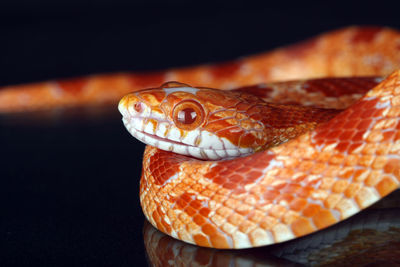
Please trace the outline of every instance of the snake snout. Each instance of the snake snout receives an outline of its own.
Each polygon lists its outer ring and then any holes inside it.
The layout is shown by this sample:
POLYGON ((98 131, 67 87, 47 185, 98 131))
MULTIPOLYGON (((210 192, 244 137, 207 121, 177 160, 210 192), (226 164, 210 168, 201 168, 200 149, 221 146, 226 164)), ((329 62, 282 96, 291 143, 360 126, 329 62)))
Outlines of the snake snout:
POLYGON ((142 102, 135 96, 131 94, 125 96, 121 99, 119 103, 118 108, 121 114, 125 117, 131 116, 135 116, 139 115, 143 113, 146 107, 146 105, 142 102))

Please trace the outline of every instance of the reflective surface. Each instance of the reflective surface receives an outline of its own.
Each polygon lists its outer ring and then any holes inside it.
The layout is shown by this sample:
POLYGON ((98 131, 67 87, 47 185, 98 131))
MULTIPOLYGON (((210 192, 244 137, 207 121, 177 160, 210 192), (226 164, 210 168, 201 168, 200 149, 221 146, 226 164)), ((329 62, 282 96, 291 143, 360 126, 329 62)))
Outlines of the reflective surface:
POLYGON ((123 127, 117 109, 113 107, 109 109, 83 109, 64 112, 52 112, 6 116, 0 116, 1 163, 0 174, 0 236, 1 250, 0 265, 33 266, 59 266, 68 265, 75 266, 90 265, 129 266, 138 263, 145 264, 142 231, 144 217, 139 202, 138 184, 140 176, 142 145, 132 139, 123 127))
POLYGON ((155 266, 260 266, 337 265, 400 264, 400 193, 396 191, 371 209, 345 222, 321 232, 294 241, 267 247, 234 251, 209 249, 188 245, 163 235, 145 222, 144 235, 142 231, 144 219, 139 202, 139 183, 143 145, 132 138, 123 127, 117 110, 112 106, 56 111, 50 111, 27 114, 0 115, 2 150, 2 162, 0 186, 1 210, 0 231, 2 240, 6 245, 2 252, 1 262, 7 265, 121 265, 147 265, 147 258, 155 266))
POLYGON ((146 221, 143 230, 146 250, 149 260, 153 266, 217 266, 221 267, 236 266, 381 266, 385 265, 396 266, 400 263, 400 191, 396 191, 378 204, 345 221, 321 231, 295 240, 275 245, 250 249, 236 250, 219 250, 194 246, 174 239, 158 231, 146 221))

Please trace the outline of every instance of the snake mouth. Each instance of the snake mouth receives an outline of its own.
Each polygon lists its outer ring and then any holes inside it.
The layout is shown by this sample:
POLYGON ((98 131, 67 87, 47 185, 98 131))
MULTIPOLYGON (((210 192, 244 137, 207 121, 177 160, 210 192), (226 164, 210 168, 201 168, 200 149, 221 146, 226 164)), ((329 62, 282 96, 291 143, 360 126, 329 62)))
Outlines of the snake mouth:
POLYGON ((146 144, 160 149, 166 151, 168 151, 204 160, 222 160, 231 159, 237 157, 246 156, 254 152, 251 148, 243 149, 239 148, 231 149, 222 148, 222 149, 200 147, 175 140, 168 138, 162 137, 155 134, 146 132, 145 129, 139 129, 134 125, 142 125, 141 122, 145 118, 133 117, 123 117, 123 121, 126 128, 131 135, 140 141, 146 144))
POLYGON ((172 145, 176 145, 191 146, 191 145, 176 141, 166 138, 161 137, 154 134, 149 133, 135 129, 136 132, 139 133, 143 134, 145 137, 153 139, 156 141, 160 142, 166 142, 171 144, 172 145))

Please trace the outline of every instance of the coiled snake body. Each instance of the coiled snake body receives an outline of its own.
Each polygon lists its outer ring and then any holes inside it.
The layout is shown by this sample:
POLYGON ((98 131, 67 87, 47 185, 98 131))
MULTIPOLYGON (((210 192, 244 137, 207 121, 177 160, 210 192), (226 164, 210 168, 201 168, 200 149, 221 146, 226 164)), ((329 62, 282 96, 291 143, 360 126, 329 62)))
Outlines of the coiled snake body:
MULTIPOLYGON (((158 229, 181 240, 199 245, 220 248, 242 248, 272 244, 295 238, 329 226, 358 212, 398 188, 400 175, 400 71, 394 73, 342 112, 309 107, 302 111, 296 106, 271 105, 281 110, 278 116, 268 114, 271 107, 253 103, 253 98, 237 92, 217 91, 187 87, 177 84, 167 84, 158 89, 150 89, 125 96, 120 102, 120 108, 127 129, 137 138, 151 145, 146 148, 141 183, 141 201, 146 217, 158 229), (260 132, 270 132, 270 126, 280 140, 257 138, 260 132), (314 124, 321 123, 313 131, 305 133, 292 124, 293 119, 297 121, 300 128, 314 129, 314 124), (243 156, 235 159, 219 161, 205 161, 192 158, 215 159, 235 156, 243 156), (244 156, 257 150, 257 144, 267 150, 250 155, 244 156), (272 118, 263 129, 257 122, 268 120, 268 116, 272 118), (172 154, 168 150, 191 156, 172 154), (151 146, 155 146, 168 151, 163 151, 151 146), (209 133, 211 128, 217 134, 209 133), (267 113, 265 118, 260 114, 267 113)), ((347 81, 335 79, 330 84, 347 81)), ((373 79, 360 82, 365 84, 373 79)))
POLYGON ((301 45, 243 59, 226 65, 196 67, 143 76, 136 74, 93 77, 67 82, 52 82, 26 86, 3 88, 0 92, 0 110, 4 112, 112 101, 124 94, 145 87, 154 87, 168 80, 178 80, 185 83, 212 87, 231 88, 268 81, 299 78, 376 75, 383 76, 393 72, 387 79, 369 78, 340 78, 258 85, 236 90, 232 99, 223 97, 216 91, 174 83, 167 84, 158 89, 130 94, 122 99, 119 106, 128 130, 138 138, 164 149, 186 154, 180 155, 148 146, 145 152, 140 190, 143 209, 148 220, 160 230, 181 240, 203 246, 222 248, 244 248, 271 244, 288 240, 322 229, 347 218, 377 201, 397 188, 400 180, 400 71, 394 71, 400 67, 400 33, 389 29, 352 27, 324 35, 301 45), (264 111, 281 110, 268 125, 264 111), (259 100, 265 100, 274 104, 253 104, 259 100), (285 106, 280 104, 301 104, 309 107, 285 106), (238 157, 233 159, 214 161, 207 160, 238 157), (240 123, 240 127, 232 125, 235 121, 240 123), (257 96, 248 96, 249 91, 257 96), (112 89, 110 94, 103 93, 112 89))

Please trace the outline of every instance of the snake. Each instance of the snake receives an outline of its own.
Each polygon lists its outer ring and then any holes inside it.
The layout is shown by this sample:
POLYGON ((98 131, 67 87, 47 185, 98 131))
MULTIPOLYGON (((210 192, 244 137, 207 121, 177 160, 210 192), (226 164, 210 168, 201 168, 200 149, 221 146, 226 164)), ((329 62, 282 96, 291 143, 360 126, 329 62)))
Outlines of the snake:
MULTIPOLYGON (((143 168, 140 186, 140 199, 145 216, 156 228, 173 237, 199 246, 219 248, 247 248, 274 244, 300 237, 325 228, 349 217, 368 207, 399 187, 400 169, 400 69, 382 81, 376 78, 352 79, 327 79, 304 82, 301 87, 312 88, 311 84, 323 82, 325 86, 353 84, 353 90, 360 91, 357 87, 366 89, 364 96, 352 103, 345 110, 337 109, 263 102, 261 98, 246 92, 250 87, 227 91, 191 86, 175 82, 165 83, 161 87, 135 92, 124 96, 118 104, 126 128, 134 137, 147 144, 143 160, 143 168), (365 86, 369 82, 379 83, 371 89, 365 86)), ((270 88, 263 88, 274 95, 270 88)), ((256 89, 262 91, 263 85, 256 89)))
POLYGON ((0 112, 4 113, 108 103, 114 103, 124 95, 118 106, 127 129, 132 135, 149 144, 145 149, 140 187, 140 199, 145 216, 157 229, 173 237, 199 246, 236 249, 263 246, 294 239, 328 227, 363 210, 399 187, 400 171, 400 125, 399 121, 400 107, 400 33, 390 28, 353 26, 324 34, 302 43, 216 65, 212 64, 147 73, 120 73, 30 84, 0 87, 0 112), (277 82, 297 79, 301 81, 277 82))

